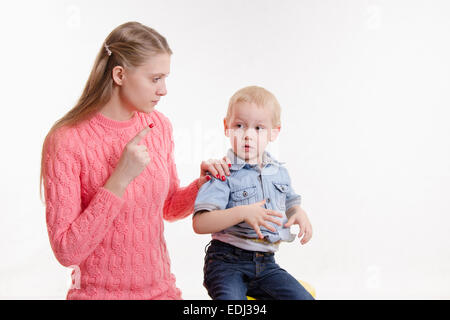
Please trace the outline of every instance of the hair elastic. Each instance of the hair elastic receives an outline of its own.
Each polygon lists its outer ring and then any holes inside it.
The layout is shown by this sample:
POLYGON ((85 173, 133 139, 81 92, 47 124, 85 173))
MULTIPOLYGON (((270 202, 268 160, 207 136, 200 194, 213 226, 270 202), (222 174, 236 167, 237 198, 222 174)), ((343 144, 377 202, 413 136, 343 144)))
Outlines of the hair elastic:
POLYGON ((105 42, 104 46, 109 57, 110 56, 111 56, 112 53, 110 49, 109 48, 109 47, 105 42))

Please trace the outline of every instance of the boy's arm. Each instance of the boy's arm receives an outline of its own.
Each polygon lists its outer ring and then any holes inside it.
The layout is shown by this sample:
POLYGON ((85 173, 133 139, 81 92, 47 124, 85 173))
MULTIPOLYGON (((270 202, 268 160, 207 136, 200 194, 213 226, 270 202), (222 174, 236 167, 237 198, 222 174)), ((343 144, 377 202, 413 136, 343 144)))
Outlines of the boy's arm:
POLYGON ((237 216, 238 212, 237 210, 232 208, 226 209, 229 201, 230 189, 227 181, 222 181, 213 178, 212 180, 203 184, 198 192, 194 207, 193 228, 195 232, 201 234, 217 232, 235 224, 241 222, 239 217, 237 216))
POLYGON ((301 205, 293 205, 295 206, 291 206, 286 212, 286 216, 288 219, 292 216, 297 213, 302 212, 305 214, 306 214, 300 206, 301 205))
POLYGON ((245 221, 249 225, 253 228, 260 238, 263 237, 259 226, 263 226, 275 232, 274 228, 268 224, 268 221, 281 225, 281 224, 274 216, 282 217, 282 214, 273 210, 263 208, 265 200, 252 204, 227 208, 230 194, 230 188, 227 182, 214 179, 204 183, 198 192, 194 207, 193 228, 195 232, 201 234, 218 232, 227 228, 245 221))
POLYGON ((295 192, 294 188, 293 188, 290 176, 287 170, 284 171, 284 172, 287 178, 288 184, 289 185, 288 189, 286 193, 286 203, 285 201, 286 209, 286 214, 289 219, 288 211, 289 213, 292 208, 302 209, 300 208, 301 200, 301 196, 295 192))
POLYGON ((298 236, 301 240, 301 244, 305 244, 311 239, 312 235, 312 227, 308 217, 305 211, 300 207, 301 201, 301 196, 296 193, 295 192, 292 186, 291 180, 286 170, 289 186, 288 191, 286 195, 286 215, 289 221, 283 226, 287 228, 295 224, 299 225, 300 229, 298 236))
POLYGON ((287 228, 295 224, 299 225, 300 229, 298 236, 298 238, 302 238, 301 244, 305 244, 311 239, 312 235, 312 226, 305 211, 298 205, 292 206, 286 213, 287 218, 288 216, 288 221, 285 225, 287 228))
POLYGON ((213 233, 221 231, 227 228, 240 223, 244 221, 242 215, 242 211, 237 207, 221 210, 216 210, 210 211, 204 210, 196 212, 193 218, 193 228, 196 233, 201 234, 213 233))
POLYGON ((261 225, 274 232, 277 231, 267 222, 272 222, 281 226, 281 222, 274 217, 282 217, 281 213, 276 211, 263 208, 265 200, 263 200, 253 204, 238 206, 223 210, 203 211, 198 211, 193 218, 193 227, 195 232, 201 234, 218 232, 227 228, 245 221, 249 225, 252 227, 261 239, 263 238, 260 228, 261 225))

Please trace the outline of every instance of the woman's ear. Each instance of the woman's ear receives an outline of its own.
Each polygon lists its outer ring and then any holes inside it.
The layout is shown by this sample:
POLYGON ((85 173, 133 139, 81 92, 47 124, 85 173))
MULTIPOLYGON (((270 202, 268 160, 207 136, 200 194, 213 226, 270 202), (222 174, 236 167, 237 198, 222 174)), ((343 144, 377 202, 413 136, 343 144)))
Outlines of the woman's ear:
POLYGON ((270 142, 272 142, 276 140, 280 132, 281 128, 281 126, 276 126, 278 127, 275 127, 271 129, 270 138, 270 142))
POLYGON ((112 71, 112 74, 113 82, 117 85, 121 86, 123 82, 124 74, 124 68, 121 66, 115 66, 112 71))

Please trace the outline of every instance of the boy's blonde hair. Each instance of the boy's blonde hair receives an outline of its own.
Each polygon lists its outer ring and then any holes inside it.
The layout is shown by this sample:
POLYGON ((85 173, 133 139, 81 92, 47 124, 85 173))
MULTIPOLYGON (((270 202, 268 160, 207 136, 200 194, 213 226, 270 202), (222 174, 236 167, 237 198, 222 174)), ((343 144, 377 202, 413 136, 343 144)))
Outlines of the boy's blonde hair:
POLYGON ((261 87, 257 86, 249 86, 243 88, 239 90, 230 98, 226 118, 228 123, 233 113, 234 105, 239 102, 255 103, 258 107, 267 108, 271 109, 272 113, 272 123, 273 127, 277 127, 281 125, 280 114, 281 116, 281 108, 279 103, 274 95, 269 91, 261 87))

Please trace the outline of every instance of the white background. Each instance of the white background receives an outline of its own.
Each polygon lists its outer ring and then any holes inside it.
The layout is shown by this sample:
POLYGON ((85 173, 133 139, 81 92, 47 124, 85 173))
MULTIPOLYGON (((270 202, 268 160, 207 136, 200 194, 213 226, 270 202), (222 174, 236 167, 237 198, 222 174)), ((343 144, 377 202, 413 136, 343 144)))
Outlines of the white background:
MULTIPOLYGON (((183 186, 198 177, 201 160, 222 157, 229 146, 223 136, 222 122, 229 97, 239 88, 252 84, 264 86, 277 96, 282 106, 282 134, 270 150, 282 161, 286 162, 296 190, 303 198, 303 207, 309 214, 314 232, 312 240, 303 247, 298 242, 283 245, 277 255, 278 263, 295 276, 313 284, 320 299, 450 299, 450 157, 449 94, 450 74, 449 1, 384 0, 322 1, 229 0, 225 1, 3 1, 0 9, 2 146, 0 191, 1 199, 0 234, 0 299, 64 299, 70 283, 70 270, 58 264, 50 248, 45 223, 45 209, 38 192, 41 147, 45 135, 53 123, 74 105, 84 86, 97 53, 109 31, 126 21, 139 21, 156 29, 167 38, 173 51, 171 74, 168 80, 168 95, 156 106, 173 122, 178 173, 183 186)), ((166 225, 165 232, 174 274, 185 299, 209 299, 202 285, 203 251, 211 236, 193 234, 191 218, 166 225)))

